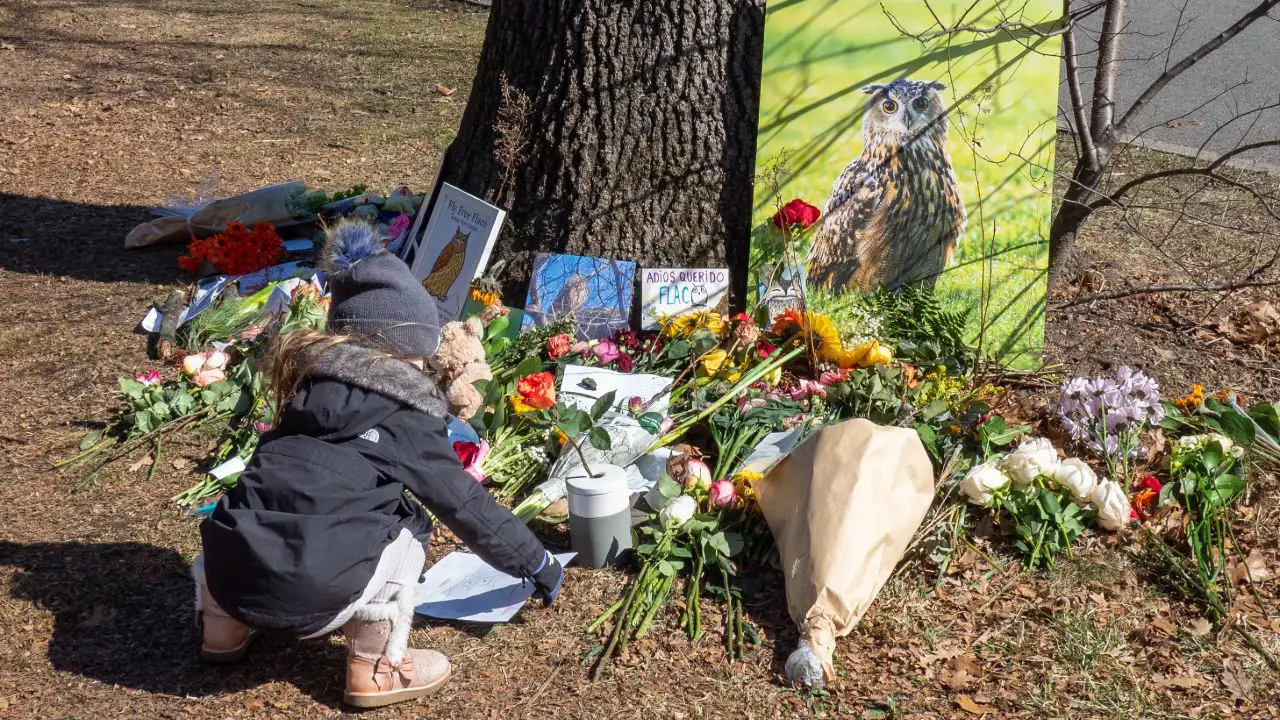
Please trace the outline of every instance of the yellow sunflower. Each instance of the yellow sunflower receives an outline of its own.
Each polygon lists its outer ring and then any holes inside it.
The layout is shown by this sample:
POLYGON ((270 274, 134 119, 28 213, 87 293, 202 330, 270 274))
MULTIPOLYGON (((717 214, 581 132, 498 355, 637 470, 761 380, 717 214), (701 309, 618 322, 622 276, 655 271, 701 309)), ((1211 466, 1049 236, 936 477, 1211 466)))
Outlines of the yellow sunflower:
POLYGON ((800 331, 807 326, 808 334, 807 340, 811 340, 818 360, 837 364, 842 368, 852 367, 856 360, 849 351, 844 348, 839 331, 833 322, 826 315, 810 312, 801 312, 793 308, 788 308, 775 321, 772 328, 774 334, 785 337, 800 331))
POLYGON ((470 298, 485 307, 496 305, 501 301, 499 295, 495 292, 475 287, 470 288, 470 298))
POLYGON ((733 477, 737 497, 746 508, 753 509, 758 506, 758 499, 755 487, 756 483, 763 479, 763 475, 750 469, 743 469, 733 477))
POLYGON ((662 333, 666 338, 687 337, 701 329, 706 329, 718 336, 723 336, 728 329, 728 325, 719 312, 712 310, 699 310, 664 319, 662 333))

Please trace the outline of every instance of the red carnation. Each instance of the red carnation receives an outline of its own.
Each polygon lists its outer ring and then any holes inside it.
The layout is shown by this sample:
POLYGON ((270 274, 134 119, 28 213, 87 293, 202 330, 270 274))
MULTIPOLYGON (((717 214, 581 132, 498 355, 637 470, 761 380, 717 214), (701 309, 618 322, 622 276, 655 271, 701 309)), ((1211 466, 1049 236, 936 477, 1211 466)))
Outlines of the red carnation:
POLYGON ((789 202, 780 210, 773 215, 771 219, 773 224, 780 229, 786 230, 798 227, 801 231, 807 229, 817 222, 821 215, 821 211, 816 207, 798 198, 789 202))
POLYGON ((546 346, 546 353, 549 359, 554 361, 569 353, 572 345, 572 339, 567 333, 550 337, 547 341, 546 346))

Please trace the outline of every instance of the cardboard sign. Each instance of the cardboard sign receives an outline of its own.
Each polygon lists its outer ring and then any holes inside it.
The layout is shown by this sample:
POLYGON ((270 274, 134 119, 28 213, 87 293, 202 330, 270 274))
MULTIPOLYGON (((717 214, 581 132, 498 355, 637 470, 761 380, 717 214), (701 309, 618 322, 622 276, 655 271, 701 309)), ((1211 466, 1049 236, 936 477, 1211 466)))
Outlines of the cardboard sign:
POLYGON ((535 255, 525 310, 523 328, 545 326, 557 318, 569 314, 574 315, 578 322, 577 334, 580 339, 599 339, 628 328, 637 265, 633 262, 571 255, 539 253, 535 255))
POLYGON ((458 319, 469 294, 469 284, 482 272, 501 227, 506 212, 446 183, 442 187, 422 237, 410 237, 412 258, 406 258, 415 276, 422 281, 423 286, 438 302, 441 323, 458 319))
POLYGON ((655 328, 659 317, 679 315, 695 309, 713 309, 726 302, 729 282, 728 269, 708 268, 647 268, 642 271, 641 300, 641 322, 644 329, 655 328))

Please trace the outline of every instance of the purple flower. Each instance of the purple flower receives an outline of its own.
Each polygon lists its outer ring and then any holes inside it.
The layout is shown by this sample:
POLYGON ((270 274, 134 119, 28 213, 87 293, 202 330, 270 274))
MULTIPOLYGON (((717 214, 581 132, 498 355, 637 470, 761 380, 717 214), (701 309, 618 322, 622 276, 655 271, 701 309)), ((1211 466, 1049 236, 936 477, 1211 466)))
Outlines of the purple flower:
POLYGON ((269 431, 272 429, 272 425, 270 423, 261 421, 256 421, 253 425, 254 430, 259 433, 264 433, 269 431))

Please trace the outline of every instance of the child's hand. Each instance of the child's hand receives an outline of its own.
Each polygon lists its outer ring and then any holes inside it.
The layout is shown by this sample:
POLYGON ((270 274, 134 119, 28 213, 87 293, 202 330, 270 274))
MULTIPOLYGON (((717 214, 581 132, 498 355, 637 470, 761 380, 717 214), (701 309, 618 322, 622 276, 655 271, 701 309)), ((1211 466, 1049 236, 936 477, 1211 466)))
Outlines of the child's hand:
POLYGON ((544 607, 551 607, 557 598, 563 579, 563 568, 559 561, 548 551, 546 551, 543 562, 539 569, 534 573, 533 578, 535 585, 535 597, 542 597, 544 607))

